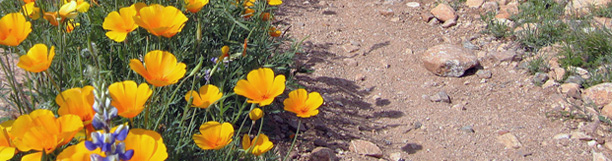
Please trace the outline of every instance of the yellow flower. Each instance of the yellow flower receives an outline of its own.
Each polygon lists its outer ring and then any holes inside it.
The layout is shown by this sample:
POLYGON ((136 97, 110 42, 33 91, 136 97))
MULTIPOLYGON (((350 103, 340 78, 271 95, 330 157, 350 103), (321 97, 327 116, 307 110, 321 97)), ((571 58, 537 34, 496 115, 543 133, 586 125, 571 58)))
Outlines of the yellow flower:
POLYGON ((118 112, 118 115, 128 118, 132 118, 136 116, 144 110, 144 106, 148 99, 152 94, 153 92, 146 83, 142 83, 137 86, 136 82, 129 80, 128 81, 118 82, 111 84, 108 88, 110 94, 112 98, 111 105, 117 108, 118 112))
POLYGON ((172 53, 165 51, 158 50, 154 50, 147 53, 144 58, 144 65, 140 60, 136 59, 132 59, 129 64, 131 69, 145 78, 146 81, 155 86, 160 87, 176 83, 185 75, 186 71, 186 65, 183 63, 178 63, 175 57, 172 53))
POLYGON ((25 14, 29 16, 31 19, 36 20, 40 18, 41 16, 41 11, 39 7, 35 7, 35 3, 33 2, 29 2, 22 6, 22 10, 23 9, 25 14))
POLYGON ((120 9, 119 13, 115 11, 108 14, 103 23, 103 28, 106 30, 111 30, 106 33, 106 36, 113 40, 117 42, 121 42, 125 40, 128 34, 139 27, 136 25, 133 18, 137 14, 136 10, 130 7, 125 7, 120 9))
MULTIPOLYGON (((76 4, 76 9, 77 11, 82 13, 87 12, 90 7, 90 4, 87 2, 83 0, 68 0, 71 1, 75 1, 77 5, 76 4)), ((69 2, 66 0, 64 0, 65 5, 67 3, 69 2)))
POLYGON ((218 122, 214 121, 210 121, 201 125, 199 129, 201 134, 193 134, 193 140, 197 146, 204 150, 210 150, 212 149, 217 150, 221 149, 230 143, 232 139, 234 133, 234 129, 232 125, 226 122, 222 124, 218 122))
POLYGON ((97 154, 104 157, 106 155, 100 150, 102 149, 98 148, 93 151, 88 150, 85 145, 84 141, 81 142, 75 145, 70 146, 63 150, 57 157, 57 161, 90 161, 90 155, 93 154, 97 154))
POLYGON ((67 3, 66 3, 60 7, 59 14, 62 19, 68 18, 70 19, 74 19, 79 14, 76 12, 77 6, 77 2, 75 1, 71 1, 67 3))
POLYGON ((75 27, 80 26, 80 23, 76 23, 69 21, 71 22, 67 23, 66 30, 67 33, 71 33, 75 28, 75 27))
POLYGON ((251 149, 250 153, 254 154, 254 155, 258 156, 272 149, 273 145, 273 144, 265 134, 260 134, 260 135, 255 137, 255 138, 252 142, 249 137, 248 134, 243 135, 242 144, 243 149, 248 150, 250 147, 251 149))
POLYGON ((9 134, 11 129, 14 122, 14 120, 10 120, 2 123, 0 127, 0 160, 9 160, 13 157, 16 152, 15 148, 11 141, 11 137, 9 134))
POLYGON ((261 118, 261 116, 262 118, 264 114, 263 111, 259 108, 255 108, 249 112, 249 118, 253 121, 255 121, 261 118))
POLYGON ((19 150, 25 152, 31 150, 40 151, 44 151, 47 153, 51 153, 58 147, 70 142, 75 134, 83 128, 83 125, 79 117, 75 115, 66 115, 56 118, 50 110, 43 109, 39 109, 28 114, 22 115, 15 120, 10 133, 13 138, 13 142, 19 150))
MULTIPOLYGON (((55 101, 61 107, 57 110, 59 116, 70 115, 74 115, 78 116, 85 126, 90 126, 94 116, 95 112, 92 107, 94 103, 94 96, 93 92, 94 88, 91 86, 86 86, 82 88, 72 88, 64 91, 59 95, 56 96, 55 101)), ((93 130, 93 127, 88 127, 90 131, 93 130)))
POLYGON ((140 16, 135 16, 134 20, 137 25, 144 28, 150 33, 157 36, 163 36, 169 38, 181 31, 185 23, 188 19, 182 12, 173 6, 169 6, 165 7, 161 5, 157 4, 153 4, 146 7, 140 8, 140 16))
POLYGON ((43 44, 36 44, 31 48, 30 48, 26 55, 24 55, 20 56, 17 66, 24 69, 24 70, 36 73, 47 70, 50 66, 52 61, 55 54, 54 46, 53 45, 49 51, 47 50, 47 46, 43 44))
POLYGON ((283 103, 284 103, 284 110, 295 113, 299 117, 306 118, 317 115, 319 112, 318 108, 323 104, 323 99, 318 92, 312 92, 309 95, 305 89, 298 89, 289 93, 289 98, 285 99, 283 103))
POLYGON ((59 24, 59 22, 57 18, 57 12, 44 12, 43 17, 45 19, 51 24, 54 26, 58 26, 59 24))
POLYGON ((142 129, 130 129, 128 135, 124 141, 126 150, 133 149, 134 153, 131 160, 138 161, 161 161, 165 160, 168 156, 166 147, 160 134, 154 131, 142 129))
POLYGON ((254 9, 247 8, 243 11, 245 12, 241 15, 243 18, 249 18, 253 15, 255 11, 254 9))
POLYGON ((188 92, 185 96, 185 100, 188 101, 193 97, 192 106, 191 104, 192 107, 207 108, 211 105, 216 101, 220 99, 223 95, 218 88, 218 87, 208 84, 210 85, 205 85, 201 87, 200 86, 199 93, 193 90, 188 92))
POLYGON ((254 70, 250 71, 247 76, 247 80, 242 79, 238 81, 234 89, 234 92, 239 95, 249 98, 248 103, 259 103, 259 106, 265 106, 270 104, 273 102, 274 98, 283 93, 285 86, 285 76, 283 75, 274 76, 274 72, 269 68, 261 68, 254 70))
POLYGON ((278 28, 272 27, 269 29, 269 32, 270 36, 274 37, 278 37, 281 36, 282 32, 279 30, 276 29, 278 28))
POLYGON ((35 2, 35 0, 22 0, 26 3, 35 2))
POLYGON ((227 46, 223 46, 221 49, 222 54, 217 61, 217 62, 222 61, 227 57, 229 57, 229 46, 225 45, 227 46))
POLYGON ((272 6, 274 6, 282 4, 282 0, 268 0, 268 4, 272 6))
POLYGON ((0 45, 15 46, 19 45, 22 41, 26 39, 29 34, 32 30, 30 22, 26 21, 25 17, 20 13, 10 13, 0 18, 0 45))
POLYGON ((209 3, 209 0, 185 0, 187 10, 193 13, 195 13, 201 10, 202 7, 209 3))
POLYGON ((142 2, 138 2, 133 4, 129 7, 132 9, 136 11, 136 16, 140 16, 140 9, 145 8, 143 7, 147 7, 148 6, 144 3, 142 2))

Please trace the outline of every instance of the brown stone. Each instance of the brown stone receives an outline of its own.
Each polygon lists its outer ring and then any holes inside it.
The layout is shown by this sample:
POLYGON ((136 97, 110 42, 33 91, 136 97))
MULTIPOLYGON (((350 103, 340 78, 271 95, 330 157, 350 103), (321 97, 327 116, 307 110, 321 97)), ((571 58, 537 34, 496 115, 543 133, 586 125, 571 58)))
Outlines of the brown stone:
POLYGON ((601 111, 601 114, 611 119, 612 119, 612 103, 607 104, 606 107, 605 105, 601 111))
POLYGON ((435 17, 434 16, 434 15, 430 13, 426 12, 427 13, 421 13, 421 17, 423 21, 428 22, 435 17))
POLYGON ((595 7, 605 5, 611 1, 612 1, 612 0, 570 0, 566 6, 565 7, 565 14, 583 14, 588 13, 590 7, 595 7))
POLYGON ((467 0, 466 3, 467 6, 471 8, 479 8, 484 2, 484 0, 467 0))
POLYGON ((498 13, 495 17, 495 18, 502 19, 508 19, 513 15, 518 14, 519 10, 518 9, 518 3, 517 3, 511 2, 513 3, 509 3, 506 5, 501 5, 499 9, 498 13))
POLYGON ((317 147, 311 152, 310 157, 310 161, 332 161, 337 160, 335 152, 331 149, 326 147, 317 147))
POLYGON ((496 11, 499 7, 498 3, 496 2, 485 2, 481 7, 487 11, 496 11))
POLYGON ((554 69, 553 67, 551 71, 549 71, 549 77, 557 81, 563 80, 564 76, 566 72, 564 68, 559 67, 555 67, 554 69))
POLYGON ((352 140, 349 146, 349 150, 358 154, 368 156, 379 158, 383 156, 383 154, 381 150, 377 145, 373 143, 368 141, 362 140, 356 139, 358 140, 352 140))
POLYGON ((612 83, 603 83, 588 88, 583 91, 582 97, 589 101, 592 101, 597 107, 601 107, 608 104, 612 102, 612 83))
POLYGON ((450 76, 454 77, 458 77, 462 76, 465 72, 467 70, 478 65, 478 59, 471 51, 460 46, 447 44, 442 44, 430 48, 423 53, 422 60, 426 69, 433 73, 437 75, 446 77, 450 76))
POLYGON ((502 143, 508 148, 512 148, 517 149, 521 147, 522 145, 516 136, 511 133, 506 133, 497 137, 498 141, 502 143))
POLYGON ((575 83, 565 83, 560 86, 561 90, 562 93, 565 94, 570 97, 576 98, 580 98, 580 85, 575 83))
POLYGON ((441 3, 434 8, 430 11, 435 17, 442 21, 447 21, 451 19, 456 19, 457 17, 453 8, 447 4, 441 3))

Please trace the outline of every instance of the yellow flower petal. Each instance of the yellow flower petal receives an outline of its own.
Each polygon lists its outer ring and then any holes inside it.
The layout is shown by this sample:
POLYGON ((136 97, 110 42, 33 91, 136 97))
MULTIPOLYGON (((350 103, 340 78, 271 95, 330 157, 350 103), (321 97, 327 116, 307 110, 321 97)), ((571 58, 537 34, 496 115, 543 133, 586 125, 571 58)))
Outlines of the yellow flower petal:
POLYGON ((247 80, 239 80, 234 89, 234 92, 239 95, 249 98, 248 103, 259 103, 259 106, 265 106, 271 104, 275 98, 283 92, 285 88, 285 76, 281 75, 274 77, 274 73, 271 69, 267 68, 262 68, 251 71, 247 75, 247 80))
POLYGON ((253 121, 255 121, 261 118, 262 116, 263 118, 264 112, 259 108, 255 108, 249 112, 249 118, 253 121))
POLYGON ((151 84, 158 87, 174 84, 185 75, 186 71, 186 65, 183 63, 178 63, 176 59, 173 54, 165 51, 156 50, 150 52, 146 54, 144 59, 146 66, 145 68, 140 61, 136 59, 132 59, 130 63, 130 68, 142 76, 151 84))
POLYGON ((47 46, 43 44, 37 44, 30 48, 30 49, 26 55, 24 55, 20 56, 18 65, 17 66, 27 71, 34 72, 34 73, 41 72, 48 69, 55 54, 54 46, 51 47, 51 50, 47 51, 47 46))
POLYGON ((110 85, 108 89, 112 99, 111 105, 112 105, 118 109, 118 115, 128 118, 132 118, 136 116, 144 110, 144 106, 148 99, 152 94, 153 92, 145 82, 137 86, 136 82, 128 80, 123 82, 117 82, 110 85))
POLYGON ((0 45, 15 46, 19 45, 22 41, 26 39, 30 32, 32 31, 30 22, 26 21, 25 17, 20 13, 10 13, 0 18, 0 45))
POLYGON ((120 42, 124 41, 127 35, 138 27, 135 23, 133 18, 137 13, 133 8, 129 7, 121 8, 119 13, 115 11, 108 14, 103 23, 103 28, 106 30, 111 30, 106 33, 106 36, 115 41, 120 42))
POLYGON ((232 139, 234 133, 234 129, 232 125, 226 122, 222 124, 218 122, 214 121, 210 121, 201 125, 199 129, 201 134, 194 134, 193 139, 197 146, 204 150, 213 150, 211 149, 217 150, 221 149, 230 143, 232 139))
POLYGON ((195 13, 201 10, 202 7, 209 3, 209 0, 185 0, 186 8, 189 11, 193 13, 195 13))
POLYGON ((41 11, 39 7, 35 7, 35 3, 33 2, 29 2, 22 6, 22 10, 23 9, 25 14, 29 16, 31 19, 36 20, 40 18, 41 16, 41 11))
POLYGON ((161 5, 157 4, 152 4, 139 10, 140 16, 134 16, 135 23, 144 28, 150 33, 157 36, 163 36, 169 38, 173 36, 177 33, 181 31, 185 23, 188 19, 182 12, 173 6, 169 6, 165 7, 161 5))
POLYGON ((34 153, 28 154, 22 157, 21 160, 22 161, 38 161, 42 159, 42 152, 38 152, 34 153))
POLYGON ((12 147, 0 146, 0 160, 10 160, 15 155, 15 151, 16 152, 14 147, 12 147))
POLYGON ((282 4, 282 0, 268 0, 268 4, 272 6, 274 6, 282 4))
POLYGON ((71 2, 66 3, 60 7, 59 11, 58 11, 60 16, 63 18, 67 18, 72 19, 77 18, 75 17, 79 14, 75 12, 77 8, 77 2, 73 1, 69 1, 71 2))
POLYGON ((200 87, 199 92, 191 91, 187 93, 185 97, 186 101, 190 101, 188 100, 193 96, 192 107, 207 108, 213 103, 221 98, 223 95, 217 87, 211 84, 200 87))
POLYGON ((134 149, 134 154, 131 160, 146 161, 161 161, 165 160, 168 156, 166 147, 161 136, 157 132, 149 130, 141 129, 130 129, 129 133, 124 142, 127 149, 134 149))
POLYGON ((89 161, 90 159, 90 155, 93 154, 97 154, 101 156, 105 156, 105 154, 98 148, 93 151, 89 151, 85 146, 85 142, 83 141, 75 145, 70 146, 65 149, 57 156, 57 160, 60 161, 89 161))
POLYGON ((64 91, 59 95, 56 96, 55 101, 60 107, 58 110, 58 114, 61 116, 70 114, 79 116, 81 121, 86 124, 90 124, 93 119, 95 112, 92 107, 94 103, 94 97, 93 92, 94 88, 91 86, 86 86, 82 88, 72 88, 64 91))
POLYGON ((13 138, 13 142, 20 151, 30 151, 28 150, 44 151, 51 154, 57 147, 65 144, 70 141, 75 134, 83 128, 82 122, 78 116, 74 115, 66 115, 56 119, 51 111, 43 109, 39 109, 27 114, 20 116, 13 124, 10 134, 13 138))
POLYGON ((309 95, 305 89, 298 89, 289 93, 289 98, 285 99, 283 103, 285 107, 283 108, 287 111, 295 113, 297 117, 307 118, 318 114, 319 112, 318 108, 323 104, 323 100, 321 96, 318 92, 312 92, 309 95))

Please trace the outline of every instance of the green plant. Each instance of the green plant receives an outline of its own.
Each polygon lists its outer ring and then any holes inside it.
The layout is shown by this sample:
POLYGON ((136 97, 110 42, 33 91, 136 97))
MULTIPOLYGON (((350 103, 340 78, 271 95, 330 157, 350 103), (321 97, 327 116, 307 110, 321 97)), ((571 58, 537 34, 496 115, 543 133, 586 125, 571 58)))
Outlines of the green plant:
POLYGON ((493 12, 488 12, 483 15, 481 15, 481 20, 485 22, 487 25, 486 29, 482 33, 489 34, 490 34, 496 38, 500 39, 501 38, 509 37, 512 33, 511 28, 507 25, 500 21, 495 19, 495 13, 493 12))

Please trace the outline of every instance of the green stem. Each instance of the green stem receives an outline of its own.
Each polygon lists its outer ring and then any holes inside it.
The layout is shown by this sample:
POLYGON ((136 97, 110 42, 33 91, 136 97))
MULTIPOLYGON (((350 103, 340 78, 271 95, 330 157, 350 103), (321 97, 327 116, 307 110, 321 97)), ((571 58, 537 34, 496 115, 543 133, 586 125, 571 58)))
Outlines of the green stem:
POLYGON ((152 129, 147 125, 149 125, 150 109, 151 107, 152 109, 152 105, 155 99, 155 94, 157 93, 156 90, 156 86, 153 86, 153 91, 152 89, 153 93, 152 96, 149 98, 151 98, 148 105, 145 109, 145 119, 144 124, 145 122, 145 128, 148 129, 152 129))
MULTIPOLYGON (((6 61, 1 61, 0 59, 0 63, 2 67, 3 71, 7 77, 7 81, 9 82, 11 88, 15 94, 15 96, 13 100, 17 106, 20 111, 20 114, 23 114, 25 112, 22 106, 21 99, 21 97, 19 97, 19 93, 20 93, 17 89, 14 77, 14 73, 11 71, 10 70, 10 66, 5 64, 5 62, 8 63, 12 62, 8 59, 8 55, 9 54, 5 55, 6 61)), ((11 53, 11 51, 8 52, 11 53)))
POLYGON ((56 88, 58 92, 58 96, 59 94, 60 96, 64 101, 65 103, 66 101, 66 100, 61 93, 61 89, 60 86, 58 86, 54 80, 50 75, 50 73, 46 70, 44 71, 50 81, 56 88))
POLYGON ((292 151, 296 141, 298 137, 299 131, 300 131, 301 119, 299 119, 296 132, 294 136, 293 140, 288 152, 287 153, 284 158, 283 161, 286 161, 288 158, 291 152, 292 151))

